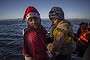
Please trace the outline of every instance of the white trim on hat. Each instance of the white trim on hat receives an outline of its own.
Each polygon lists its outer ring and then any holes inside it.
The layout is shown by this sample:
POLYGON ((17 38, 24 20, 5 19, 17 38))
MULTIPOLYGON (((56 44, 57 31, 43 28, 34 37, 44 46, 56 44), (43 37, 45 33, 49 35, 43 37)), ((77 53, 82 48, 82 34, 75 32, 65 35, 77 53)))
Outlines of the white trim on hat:
POLYGON ((26 21, 30 18, 32 17, 36 17, 40 18, 40 15, 38 13, 34 12, 29 12, 31 13, 28 13, 25 19, 26 21))

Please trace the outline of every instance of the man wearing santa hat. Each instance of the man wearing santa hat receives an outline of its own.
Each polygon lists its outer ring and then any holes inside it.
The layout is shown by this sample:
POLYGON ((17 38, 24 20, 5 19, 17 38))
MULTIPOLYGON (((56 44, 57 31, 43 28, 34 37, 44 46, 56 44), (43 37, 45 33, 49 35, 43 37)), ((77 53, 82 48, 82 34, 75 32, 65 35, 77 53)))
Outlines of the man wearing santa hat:
POLYGON ((27 8, 26 9, 23 19, 24 23, 26 21, 28 25, 28 27, 24 29, 24 33, 23 37, 24 39, 24 43, 23 47, 22 52, 25 57, 25 60, 47 60, 51 58, 54 58, 52 57, 56 55, 52 54, 49 50, 48 52, 45 46, 47 43, 47 38, 45 37, 47 32, 43 26, 41 24, 41 20, 40 15, 36 8, 32 6, 30 6, 27 8))

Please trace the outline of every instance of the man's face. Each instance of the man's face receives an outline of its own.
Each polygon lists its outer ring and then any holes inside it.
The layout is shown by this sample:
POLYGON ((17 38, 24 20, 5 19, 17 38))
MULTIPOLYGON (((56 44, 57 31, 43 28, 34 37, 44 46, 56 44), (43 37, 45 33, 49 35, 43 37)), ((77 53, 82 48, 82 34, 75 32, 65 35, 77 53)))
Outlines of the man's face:
POLYGON ((33 17, 29 19, 28 20, 27 22, 29 27, 31 28, 35 28, 36 29, 40 27, 41 23, 41 19, 36 17, 33 17))

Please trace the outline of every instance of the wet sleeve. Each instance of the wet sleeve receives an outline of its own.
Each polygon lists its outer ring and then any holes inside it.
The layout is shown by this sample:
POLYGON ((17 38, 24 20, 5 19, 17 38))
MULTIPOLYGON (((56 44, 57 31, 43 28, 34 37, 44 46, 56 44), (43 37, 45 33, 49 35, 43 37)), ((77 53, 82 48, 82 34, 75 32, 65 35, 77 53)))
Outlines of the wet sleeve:
POLYGON ((27 38, 28 38, 27 41, 27 45, 30 52, 32 56, 35 60, 48 60, 48 56, 42 43, 40 40, 40 38, 38 38, 38 37, 35 33, 33 34, 29 34, 27 38))

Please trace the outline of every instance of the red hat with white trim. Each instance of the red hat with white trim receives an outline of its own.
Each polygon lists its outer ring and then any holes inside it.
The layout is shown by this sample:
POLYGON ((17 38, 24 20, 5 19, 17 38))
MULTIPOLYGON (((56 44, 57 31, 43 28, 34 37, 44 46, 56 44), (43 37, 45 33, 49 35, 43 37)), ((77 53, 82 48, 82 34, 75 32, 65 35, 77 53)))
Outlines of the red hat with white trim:
POLYGON ((30 7, 26 8, 25 15, 24 13, 23 21, 27 21, 28 19, 32 17, 36 17, 40 18, 40 15, 36 8, 32 6, 28 6, 30 7))

